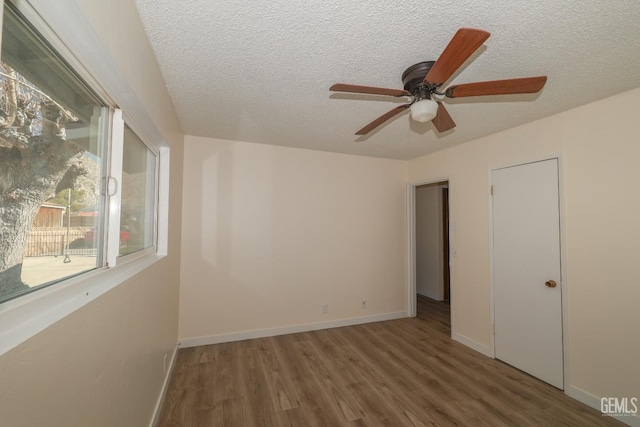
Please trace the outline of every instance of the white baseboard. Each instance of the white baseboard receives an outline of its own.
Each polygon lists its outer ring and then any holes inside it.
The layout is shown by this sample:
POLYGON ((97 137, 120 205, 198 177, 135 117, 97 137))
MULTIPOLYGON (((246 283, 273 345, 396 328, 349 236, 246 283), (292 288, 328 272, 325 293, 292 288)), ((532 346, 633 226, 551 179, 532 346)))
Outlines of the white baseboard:
MULTIPOLYGON (((565 391, 568 396, 598 411, 601 411, 601 398, 579 388, 574 386, 568 386, 565 391)), ((619 416, 611 417, 619 421, 632 427, 640 427, 640 417, 636 416, 619 416)), ((640 397, 640 396, 628 396, 631 397, 640 397)))
POLYGON ((565 392, 568 396, 585 404, 595 409, 600 410, 600 398, 592 394, 574 386, 571 385, 566 388, 565 392))
POLYGON ((179 344, 182 347, 191 347, 252 339, 296 333, 355 325, 382 321, 393 320, 407 317, 407 311, 402 311, 369 316, 343 319, 328 321, 281 327, 255 330, 199 337, 180 339, 179 344))
POLYGON ((453 331, 451 338, 456 341, 474 350, 479 352, 487 357, 494 358, 493 352, 492 352, 490 347, 479 343, 460 334, 453 331))
POLYGON ((159 396, 156 405, 154 409, 153 416, 151 420, 150 427, 156 427, 160 420, 161 412, 162 408, 166 395, 168 387, 170 381, 177 357, 179 346, 177 344, 174 348, 169 367, 167 370, 160 395, 159 396))
POLYGON ((443 297, 439 294, 438 293, 434 293, 427 291, 417 291, 417 294, 421 295, 434 300, 437 301, 443 301, 443 297))

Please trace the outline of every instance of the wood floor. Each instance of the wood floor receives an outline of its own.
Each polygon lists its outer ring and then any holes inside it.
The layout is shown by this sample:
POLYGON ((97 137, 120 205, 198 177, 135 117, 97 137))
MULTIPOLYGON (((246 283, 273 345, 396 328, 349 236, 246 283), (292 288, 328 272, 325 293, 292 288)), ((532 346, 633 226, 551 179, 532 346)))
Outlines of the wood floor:
POLYGON ((180 349, 165 401, 159 426, 406 426, 589 426, 622 424, 568 397, 562 392, 503 363, 488 358, 450 339, 449 306, 420 297, 417 318, 413 318, 319 331, 184 349, 180 349))

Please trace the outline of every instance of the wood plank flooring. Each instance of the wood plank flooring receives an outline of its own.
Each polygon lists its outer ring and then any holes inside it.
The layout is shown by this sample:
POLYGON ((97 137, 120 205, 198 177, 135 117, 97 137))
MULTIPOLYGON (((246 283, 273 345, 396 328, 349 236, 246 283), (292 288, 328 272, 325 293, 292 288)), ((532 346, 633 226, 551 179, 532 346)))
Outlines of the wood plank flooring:
POLYGON ((220 426, 535 426, 619 426, 623 424, 566 396, 563 392, 501 362, 490 359, 450 339, 449 306, 424 298, 418 298, 418 317, 349 327, 198 347, 180 349, 161 415, 159 427, 220 426))

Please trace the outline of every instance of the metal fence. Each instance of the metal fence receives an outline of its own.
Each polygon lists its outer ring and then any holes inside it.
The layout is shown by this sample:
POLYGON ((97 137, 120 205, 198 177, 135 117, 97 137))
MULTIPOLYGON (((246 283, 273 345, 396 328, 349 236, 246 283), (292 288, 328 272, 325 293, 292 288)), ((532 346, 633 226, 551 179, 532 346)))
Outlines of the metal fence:
POLYGON ((68 229, 60 227, 61 228, 32 228, 28 234, 24 257, 52 256, 79 255, 96 256, 96 246, 91 227, 72 227, 68 229))

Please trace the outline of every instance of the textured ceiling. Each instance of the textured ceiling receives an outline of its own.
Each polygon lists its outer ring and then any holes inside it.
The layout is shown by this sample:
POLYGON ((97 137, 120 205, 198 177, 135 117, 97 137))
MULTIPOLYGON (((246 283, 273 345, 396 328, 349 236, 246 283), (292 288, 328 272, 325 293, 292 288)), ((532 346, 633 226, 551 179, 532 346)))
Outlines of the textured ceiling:
POLYGON ((185 134, 398 159, 410 159, 541 118, 640 86, 640 0, 498 0, 400 0, 256 0, 249 2, 229 0, 135 0, 185 134), (406 112, 364 137, 355 137, 354 132, 403 101, 391 97, 330 93, 328 88, 336 82, 401 89, 401 74, 409 65, 437 58, 459 27, 482 28, 492 35, 443 87, 456 83, 545 75, 549 80, 540 94, 444 100, 457 128, 439 135, 430 124, 412 122, 406 112))

